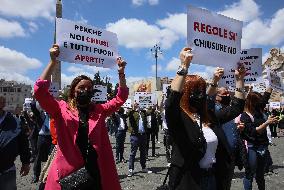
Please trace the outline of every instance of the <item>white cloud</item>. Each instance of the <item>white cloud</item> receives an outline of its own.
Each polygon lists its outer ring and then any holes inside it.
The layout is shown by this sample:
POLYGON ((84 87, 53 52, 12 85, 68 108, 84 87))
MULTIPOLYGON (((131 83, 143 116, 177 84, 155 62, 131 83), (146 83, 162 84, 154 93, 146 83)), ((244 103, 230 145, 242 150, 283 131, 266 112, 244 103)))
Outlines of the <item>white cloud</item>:
POLYGON ((161 29, 157 26, 153 25, 150 25, 143 20, 133 19, 134 18, 130 19, 123 18, 115 23, 110 23, 106 25, 107 30, 117 33, 118 37, 119 44, 124 46, 127 48, 149 48, 153 46, 155 44, 160 42, 162 49, 166 49, 170 48, 173 44, 175 42, 178 40, 178 36, 172 31, 168 29, 161 29))
POLYGON ((172 57, 172 58, 169 63, 168 63, 166 67, 166 71, 177 71, 177 70, 180 65, 180 59, 176 58, 177 57, 172 57))
MULTIPOLYGON (((155 73, 156 71, 156 65, 154 64, 155 65, 151 65, 151 72, 155 73)), ((157 70, 158 72, 162 70, 162 67, 159 63, 157 66, 157 70)))
POLYGON ((35 32, 38 30, 38 25, 34 22, 30 22, 28 23, 30 32, 34 33, 35 32))
POLYGON ((283 42, 284 40, 284 9, 283 7, 282 9, 280 9, 276 12, 271 20, 267 20, 265 21, 258 19, 253 20, 253 21, 246 25, 243 29, 242 48, 249 48, 255 45, 277 45, 283 42))
POLYGON ((158 5, 159 4, 159 0, 147 0, 149 1, 145 0, 132 0, 132 4, 136 6, 140 6, 148 2, 149 5, 158 5))
POLYGON ((41 67, 42 63, 38 60, 37 59, 28 57, 24 54, 11 49, 0 46, 0 72, 14 73, 14 72, 22 74, 26 73, 28 70, 32 69, 36 69, 40 67, 41 67))
MULTIPOLYGON (((214 67, 206 66, 201 66, 202 70, 203 71, 198 71, 192 72, 191 69, 191 67, 189 73, 190 73, 201 76, 203 78, 206 80, 207 80, 211 79, 215 70, 215 68, 214 67)), ((198 65, 193 65, 196 66, 198 65)))
POLYGON ((178 34, 182 37, 186 37, 187 35, 187 15, 185 13, 182 13, 178 14, 168 14, 168 16, 167 18, 158 20, 157 23, 159 26, 164 27, 168 29, 173 31, 178 34))
POLYGON ((148 0, 150 6, 151 5, 158 5, 159 4, 159 0, 148 0))
POLYGON ((91 72, 95 74, 96 73, 99 71, 100 73, 104 73, 110 71, 110 69, 108 68, 98 67, 86 65, 71 65, 71 66, 67 68, 67 71, 71 73, 78 73, 91 72))
POLYGON ((28 77, 22 74, 13 72, 7 73, 9 72, 1 72, 0 70, 0 79, 5 79, 7 81, 11 81, 11 80, 15 81, 19 83, 23 83, 25 84, 32 85, 32 88, 33 86, 35 82, 35 81, 32 80, 28 77))
POLYGON ((17 17, 21 17, 27 19, 34 19, 39 17, 51 20, 54 18, 55 8, 55 4, 56 0, 5 0, 1 0, 0 13, 1 15, 17 17))
POLYGON ((80 15, 77 11, 75 12, 74 21, 76 21, 80 23, 87 24, 88 22, 87 18, 86 20, 81 14, 80 15))
POLYGON ((221 14, 238 20, 245 21, 250 21, 256 19, 260 14, 260 8, 258 4, 253 0, 240 0, 240 2, 233 3, 232 5, 226 7, 225 10, 218 12, 221 14))
POLYGON ((0 18, 0 38, 4 38, 19 37, 24 37, 25 35, 25 31, 21 24, 15 21, 10 21, 0 18))

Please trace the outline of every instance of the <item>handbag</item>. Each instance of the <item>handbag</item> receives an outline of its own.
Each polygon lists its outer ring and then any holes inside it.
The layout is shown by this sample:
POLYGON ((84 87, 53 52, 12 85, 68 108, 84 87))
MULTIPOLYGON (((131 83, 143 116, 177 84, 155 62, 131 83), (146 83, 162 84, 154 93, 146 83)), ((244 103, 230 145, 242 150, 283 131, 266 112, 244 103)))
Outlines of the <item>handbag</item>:
POLYGON ((91 177, 89 173, 85 167, 83 167, 58 181, 61 186, 61 189, 64 190, 79 190, 88 189, 92 187, 95 182, 93 178, 91 177))
POLYGON ((60 184, 62 190, 78 190, 91 189, 95 187, 95 180, 90 174, 86 168, 88 164, 88 159, 87 159, 90 147, 91 146, 89 142, 88 133, 88 121, 89 115, 87 110, 83 110, 79 109, 79 124, 78 135, 76 141, 81 153, 84 160, 85 164, 83 167, 59 180, 59 184, 60 184))

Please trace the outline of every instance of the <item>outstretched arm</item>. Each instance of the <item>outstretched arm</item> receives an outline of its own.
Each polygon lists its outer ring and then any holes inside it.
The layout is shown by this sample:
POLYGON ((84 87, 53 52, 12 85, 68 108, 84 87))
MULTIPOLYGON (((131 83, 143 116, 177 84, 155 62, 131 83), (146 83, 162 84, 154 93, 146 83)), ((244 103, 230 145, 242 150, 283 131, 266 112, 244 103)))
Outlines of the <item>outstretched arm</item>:
POLYGON ((51 75, 57 63, 57 60, 56 59, 59 54, 59 46, 55 44, 50 48, 49 53, 50 51, 50 58, 51 58, 49 63, 44 70, 40 77, 40 79, 45 80, 49 80, 51 79, 51 75))
POLYGON ((185 79, 188 69, 190 65, 190 63, 193 57, 193 54, 191 52, 191 48, 185 47, 180 53, 181 67, 185 73, 186 74, 177 74, 175 78, 174 79, 171 84, 171 88, 172 90, 177 92, 181 92, 184 84, 185 79))

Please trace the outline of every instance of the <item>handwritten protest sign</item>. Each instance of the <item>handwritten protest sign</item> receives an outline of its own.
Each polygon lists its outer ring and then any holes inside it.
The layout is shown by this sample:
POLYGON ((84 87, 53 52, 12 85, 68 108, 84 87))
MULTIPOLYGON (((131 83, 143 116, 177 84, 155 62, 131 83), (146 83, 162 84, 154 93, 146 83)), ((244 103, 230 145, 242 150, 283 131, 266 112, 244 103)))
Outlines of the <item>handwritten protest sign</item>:
POLYGON ((31 104, 33 101, 33 99, 31 98, 25 98, 23 106, 23 111, 26 111, 31 109, 31 104))
POLYGON ((59 83, 57 82, 52 82, 49 88, 49 93, 54 97, 58 97, 59 95, 59 83))
POLYGON ((270 102, 269 104, 270 108, 280 108, 281 107, 281 103, 279 102, 270 102))
POLYGON ((56 18, 56 29, 57 43, 60 47, 60 51, 59 60, 74 63, 78 63, 85 64, 93 66, 101 67, 110 68, 116 65, 116 59, 118 55, 118 42, 117 35, 111 32, 91 26, 84 24, 67 20, 66 19, 56 18))
MULTIPOLYGON (((241 55, 239 61, 240 64, 244 65, 244 66, 246 70, 246 75, 244 79, 244 80, 246 84, 256 83, 262 76, 262 49, 260 48, 252 48, 250 49, 246 49, 242 50, 241 55)), ((230 69, 225 69, 225 73, 219 83, 222 86, 235 86, 235 70, 238 66, 236 62, 230 69)))
POLYGON ((132 103, 131 99, 127 99, 126 102, 121 106, 124 108, 131 108, 132 107, 132 103))
POLYGON ((189 47, 192 47, 194 55, 193 63, 211 66, 227 68, 232 68, 232 65, 234 65, 239 61, 241 48, 242 28, 242 22, 219 14, 213 13, 207 10, 190 6, 189 6, 188 10, 187 19, 187 42, 189 47))
POLYGON ((94 85, 94 87, 93 88, 101 92, 95 92, 93 98, 92 96, 92 101, 107 101, 107 87, 102 85, 94 85))
POLYGON ((170 88, 170 84, 163 84, 163 94, 167 94, 167 93, 170 88))
POLYGON ((134 98, 134 102, 137 102, 139 106, 139 107, 143 107, 143 108, 156 105, 157 101, 156 95, 154 93, 144 92, 135 92, 134 98))
POLYGON ((266 83, 264 82, 260 82, 258 83, 253 83, 252 86, 252 90, 255 92, 262 93, 266 91, 266 83))
POLYGON ((271 70, 268 68, 267 67, 267 72, 269 83, 272 88, 282 92, 284 92, 284 86, 282 77, 280 72, 275 71, 271 70))

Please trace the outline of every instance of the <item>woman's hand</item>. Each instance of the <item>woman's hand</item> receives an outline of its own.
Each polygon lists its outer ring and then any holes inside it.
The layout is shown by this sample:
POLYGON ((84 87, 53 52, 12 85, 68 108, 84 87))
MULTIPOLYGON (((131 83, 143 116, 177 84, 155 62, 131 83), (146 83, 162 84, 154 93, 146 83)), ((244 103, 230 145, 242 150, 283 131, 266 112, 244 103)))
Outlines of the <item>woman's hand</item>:
POLYGON ((56 44, 55 43, 52 47, 52 48, 49 49, 51 61, 54 62, 56 61, 56 59, 59 55, 60 51, 59 50, 59 46, 56 44))
POLYGON ((224 68, 217 67, 214 73, 213 78, 213 83, 215 83, 219 82, 219 81, 224 74, 224 68))
POLYGON ((243 64, 239 64, 238 68, 236 69, 235 70, 235 75, 236 81, 244 80, 244 78, 246 75, 246 70, 243 64))
POLYGON ((118 73, 123 74, 127 63, 120 57, 118 57, 116 61, 118 66, 118 73))
POLYGON ((279 120, 278 116, 269 116, 266 122, 264 122, 268 125, 278 123, 278 118, 279 120))
POLYGON ((192 49, 188 47, 185 47, 185 49, 184 47, 180 53, 181 66, 184 67, 188 68, 189 67, 193 57, 193 55, 191 51, 192 51, 192 49))
POLYGON ((245 127, 245 124, 241 122, 237 124, 237 128, 241 131, 243 131, 245 127))

